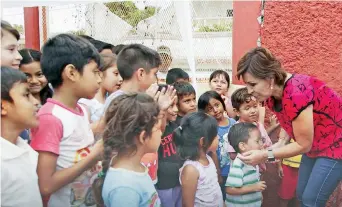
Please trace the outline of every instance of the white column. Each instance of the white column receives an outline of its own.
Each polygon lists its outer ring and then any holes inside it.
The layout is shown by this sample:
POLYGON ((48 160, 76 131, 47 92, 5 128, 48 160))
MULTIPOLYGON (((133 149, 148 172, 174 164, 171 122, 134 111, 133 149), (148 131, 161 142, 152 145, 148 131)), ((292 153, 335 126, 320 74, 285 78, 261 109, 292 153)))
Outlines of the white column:
POLYGON ((190 68, 191 72, 190 76, 192 81, 192 84, 196 91, 197 92, 196 70, 195 58, 194 49, 193 33, 192 18, 192 9, 190 3, 192 2, 189 0, 183 0, 181 1, 174 1, 174 5, 176 16, 177 21, 179 26, 181 37, 182 35, 182 41, 186 51, 187 60, 190 68))

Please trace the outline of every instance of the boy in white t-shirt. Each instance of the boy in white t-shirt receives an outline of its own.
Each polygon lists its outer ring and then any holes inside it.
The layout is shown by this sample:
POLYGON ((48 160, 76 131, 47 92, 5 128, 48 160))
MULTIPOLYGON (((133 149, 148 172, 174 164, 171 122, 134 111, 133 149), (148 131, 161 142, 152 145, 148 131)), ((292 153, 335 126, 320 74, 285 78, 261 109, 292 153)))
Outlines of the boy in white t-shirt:
POLYGON ((93 199, 91 187, 92 183, 100 169, 95 167, 103 151, 103 144, 100 142, 93 147, 94 143, 94 136, 90 126, 87 111, 85 108, 77 104, 80 98, 92 99, 100 88, 101 80, 99 68, 100 64, 100 56, 96 49, 88 41, 74 35, 68 34, 60 34, 48 40, 43 47, 41 61, 42 70, 54 89, 54 94, 52 99, 48 99, 46 104, 43 105, 38 114, 39 120, 39 127, 32 129, 32 138, 31 145, 39 154, 38 166, 37 171, 38 171, 40 191, 44 199, 44 204, 50 207, 89 206, 95 206, 95 200, 93 199))
POLYGON ((20 71, 7 67, 1 67, 1 137, 0 141, 1 149, 1 186, 0 191, 1 197, 1 206, 16 206, 14 207, 29 206, 42 207, 42 199, 39 190, 38 179, 36 171, 38 159, 38 155, 19 135, 24 129, 38 126, 37 112, 39 102, 31 94, 28 85, 26 75, 20 71))

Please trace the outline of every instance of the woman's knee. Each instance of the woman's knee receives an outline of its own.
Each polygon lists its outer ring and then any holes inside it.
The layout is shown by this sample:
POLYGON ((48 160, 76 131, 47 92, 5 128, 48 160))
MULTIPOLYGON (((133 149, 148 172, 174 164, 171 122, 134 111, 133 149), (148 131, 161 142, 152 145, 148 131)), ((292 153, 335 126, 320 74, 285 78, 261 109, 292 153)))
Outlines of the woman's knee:
POLYGON ((303 191, 305 192, 301 195, 301 199, 298 199, 301 201, 302 207, 318 207, 319 205, 317 203, 317 194, 312 193, 314 192, 308 191, 303 191))
POLYGON ((316 163, 314 168, 312 170, 310 178, 307 184, 302 192, 298 191, 297 192, 298 199, 302 202, 302 206, 319 207, 324 207, 327 201, 339 182, 341 178, 341 173, 342 169, 341 162, 339 161, 323 158, 319 158, 316 163))

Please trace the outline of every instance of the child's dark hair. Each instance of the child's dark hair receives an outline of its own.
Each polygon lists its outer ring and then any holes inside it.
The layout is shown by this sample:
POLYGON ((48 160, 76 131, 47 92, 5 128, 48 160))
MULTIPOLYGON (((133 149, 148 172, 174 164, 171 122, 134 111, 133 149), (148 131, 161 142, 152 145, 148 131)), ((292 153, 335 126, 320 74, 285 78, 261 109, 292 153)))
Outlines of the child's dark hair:
POLYGON ((226 80, 228 85, 228 89, 230 85, 230 79, 229 75, 226 71, 222 70, 215 70, 210 76, 209 80, 209 84, 212 80, 213 79, 217 77, 223 75, 223 76, 226 80))
POLYGON ((176 90, 177 95, 178 97, 178 101, 180 101, 183 97, 184 96, 190 95, 193 94, 196 96, 196 92, 194 88, 190 83, 186 82, 175 82, 173 85, 176 90))
POLYGON ((146 138, 151 135, 152 129, 158 120, 159 109, 158 105, 154 102, 153 98, 146 94, 142 93, 135 93, 131 94, 126 94, 119 96, 112 101, 107 110, 105 116, 106 127, 103 134, 104 148, 104 158, 102 162, 102 176, 95 180, 93 184, 93 191, 98 204, 103 205, 102 195, 102 191, 105 175, 110 166, 110 161, 115 154, 132 154, 136 152, 136 139, 142 131, 146 131, 146 138))
POLYGON ((189 79, 189 77, 188 73, 186 73, 183 69, 179 68, 173 68, 169 70, 166 77, 166 84, 172 85, 173 84, 179 79, 189 79))
POLYGON ((78 36, 88 40, 94 40, 94 38, 88 35, 78 35, 78 36))
MULTIPOLYGON (((20 65, 19 67, 25 64, 29 64, 36 61, 36 62, 40 62, 41 56, 42 55, 40 51, 35 50, 31 49, 23 49, 19 51, 19 52, 23 59, 21 60, 20 65)), ((40 95, 41 103, 42 105, 46 103, 47 99, 52 97, 53 93, 52 89, 50 88, 48 84, 40 91, 40 95)))
POLYGON ((200 97, 198 101, 198 110, 203 110, 204 112, 209 104, 210 99, 212 99, 212 98, 217 100, 220 101, 224 109, 224 111, 226 111, 226 107, 224 101, 220 95, 215 91, 208 91, 204 93, 200 96, 200 97))
POLYGON ((89 42, 93 44, 98 51, 99 53, 103 51, 101 50, 108 49, 112 51, 114 50, 114 45, 113 45, 109 43, 104 42, 99 40, 93 39, 88 39, 89 42))
POLYGON ((100 55, 102 59, 102 64, 101 68, 100 68, 102 72, 106 71, 106 70, 114 65, 116 65, 117 57, 115 54, 100 54, 100 55))
POLYGON ((116 45, 113 50, 114 54, 118 55, 126 45, 122 44, 118 44, 120 45, 116 45))
POLYGON ((11 102, 13 102, 13 100, 10 95, 10 91, 16 83, 25 83, 27 82, 27 78, 25 74, 22 72, 16 69, 14 69, 7 67, 1 66, 1 99, 4 100, 11 102))
POLYGON ((63 81, 62 76, 63 71, 68 64, 74 65, 77 70, 82 74, 85 65, 89 63, 92 60, 96 62, 100 68, 101 64, 101 59, 99 54, 94 46, 90 42, 83 38, 75 35, 69 34, 60 34, 48 40, 44 45, 42 49, 41 65, 43 73, 51 84, 53 88, 57 88, 62 85, 63 81))
POLYGON ((254 130, 258 130, 258 127, 252 123, 243 122, 233 125, 230 129, 228 135, 228 139, 230 144, 238 154, 239 152, 240 154, 239 143, 243 142, 246 143, 250 137, 249 134, 250 132, 254 130))
POLYGON ((245 103, 249 103, 252 99, 250 98, 254 97, 252 95, 248 93, 248 91, 246 87, 242 88, 240 88, 235 91, 232 95, 231 98, 232 106, 237 110, 239 110, 242 104, 245 103))
MULTIPOLYGON (((18 31, 18 30, 15 29, 12 25, 7 22, 3 20, 1 20, 1 30, 4 30, 9 32, 11 34, 18 40, 20 39, 20 35, 18 31)), ((3 37, 3 32, 1 31, 1 37, 3 37)))
POLYGON ((204 151, 207 151, 217 135, 218 131, 217 127, 218 127, 217 121, 211 116, 202 111, 199 111, 188 114, 182 118, 180 126, 173 133, 178 152, 181 158, 185 160, 187 159, 194 160, 198 160, 200 153, 199 145, 199 141, 203 136, 204 140, 204 151))
POLYGON ((149 48, 143 45, 139 44, 132 44, 124 47, 118 56, 117 65, 120 74, 123 80, 127 80, 131 79, 133 75, 139 68, 143 68, 146 72, 148 72, 153 68, 158 68, 161 63, 161 60, 159 55, 156 51, 149 48))

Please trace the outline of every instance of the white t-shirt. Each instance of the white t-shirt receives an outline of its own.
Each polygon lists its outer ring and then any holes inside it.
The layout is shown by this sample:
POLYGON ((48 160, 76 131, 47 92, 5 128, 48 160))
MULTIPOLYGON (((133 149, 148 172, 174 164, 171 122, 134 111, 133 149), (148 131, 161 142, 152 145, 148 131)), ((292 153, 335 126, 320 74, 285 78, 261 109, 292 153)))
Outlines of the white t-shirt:
MULTIPOLYGON (((58 155, 56 170, 59 170, 71 167, 83 159, 89 154, 94 143, 94 136, 89 123, 87 112, 83 106, 77 105, 77 110, 70 109, 53 99, 48 99, 46 104, 41 108, 38 114, 40 123, 38 127, 31 130, 32 132, 32 139, 31 144, 32 148, 38 151, 44 151, 53 153, 58 155)), ((60 189, 51 195, 48 202, 48 207, 95 206, 95 201, 92 192, 91 186, 98 173, 101 169, 100 166, 95 170, 88 170, 69 184, 60 189)))
POLYGON ((38 183, 38 177, 36 172, 37 168, 38 157, 38 153, 33 150, 26 142, 26 141, 19 137, 17 140, 16 145, 12 143, 1 137, 0 139, 1 147, 1 187, 0 191, 1 197, 1 207, 18 207, 27 206, 42 207, 43 205, 38 183))
POLYGON ((125 92, 121 90, 118 90, 114 92, 110 95, 109 95, 105 101, 104 108, 102 115, 102 116, 106 114, 105 113, 112 101, 117 97, 121 95, 125 94, 125 92))
POLYGON ((98 100, 94 98, 92 99, 85 99, 83 98, 81 99, 77 102, 83 104, 89 109, 90 113, 91 121, 93 122, 98 121, 101 117, 103 113, 104 108, 104 104, 99 102, 98 100))

